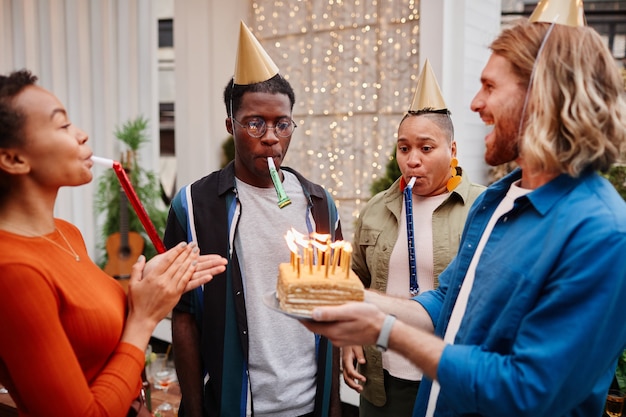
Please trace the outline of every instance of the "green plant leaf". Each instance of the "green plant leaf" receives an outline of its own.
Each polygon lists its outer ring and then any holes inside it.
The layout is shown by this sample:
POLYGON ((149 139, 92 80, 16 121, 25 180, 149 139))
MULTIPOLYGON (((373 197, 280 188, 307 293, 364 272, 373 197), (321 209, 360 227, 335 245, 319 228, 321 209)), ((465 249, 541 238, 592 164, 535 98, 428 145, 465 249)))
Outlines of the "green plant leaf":
MULTIPOLYGON (((135 119, 128 121, 114 131, 116 138, 126 146, 130 152, 126 155, 130 161, 120 161, 126 166, 130 166, 129 179, 139 199, 155 227, 159 236, 163 236, 167 218, 167 210, 161 198, 161 186, 157 174, 142 167, 138 156, 138 152, 142 144, 148 142, 147 130, 148 126, 148 120, 140 116, 135 119)), ((103 258, 97 263, 102 267, 108 262, 108 255, 105 250, 107 238, 120 229, 120 205, 122 189, 116 174, 113 170, 108 170, 99 177, 97 184, 94 208, 97 216, 104 216, 97 247, 103 251, 103 258)), ((131 204, 128 202, 128 232, 136 232, 142 235, 145 244, 143 253, 148 260, 157 254, 156 250, 131 204)))
POLYGON ((371 195, 373 196, 382 191, 387 189, 402 175, 396 160, 396 147, 394 144, 394 148, 387 164, 385 172, 385 176, 380 178, 373 182, 370 188, 371 195))

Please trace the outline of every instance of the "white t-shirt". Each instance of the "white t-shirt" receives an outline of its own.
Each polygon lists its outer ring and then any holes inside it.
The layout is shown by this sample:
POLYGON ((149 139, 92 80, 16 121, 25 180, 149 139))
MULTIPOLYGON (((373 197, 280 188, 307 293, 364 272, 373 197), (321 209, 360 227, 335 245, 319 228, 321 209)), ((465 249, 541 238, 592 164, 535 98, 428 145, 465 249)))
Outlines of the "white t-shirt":
POLYGON ((241 203, 241 213, 235 238, 235 244, 243 278, 249 335, 249 376, 251 397, 255 416, 290 417, 306 414, 313 411, 316 388, 316 371, 315 336, 297 321, 271 309, 264 305, 262 299, 263 294, 275 291, 279 264, 289 262, 291 254, 283 237, 292 227, 302 233, 307 233, 306 217, 307 202, 300 184, 294 174, 282 170, 284 177, 283 188, 292 203, 280 209, 277 204, 278 198, 274 188, 257 188, 236 180, 238 196, 241 203))
MULTIPOLYGON (((519 187, 519 180, 511 185, 506 195, 494 212, 485 229, 469 266, 451 315, 449 323, 444 336, 445 343, 453 344, 463 318, 474 281, 476 268, 483 250, 498 219, 510 211, 513 207, 515 199, 529 193, 532 190, 519 187)), ((426 417, 433 417, 436 406, 437 399, 440 391, 440 386, 436 380, 432 383, 426 415, 426 417)))
MULTIPOLYGON (((432 290, 434 286, 433 240, 432 221, 432 214, 448 197, 450 193, 445 193, 432 197, 422 197, 413 195, 413 219, 416 259, 417 279, 420 292, 432 290)), ((406 212, 405 204, 403 204, 397 240, 390 257, 386 294, 393 296, 405 298, 411 298, 409 287, 410 275, 408 261, 408 246, 406 212)), ((382 354, 383 366, 393 377, 414 381, 421 380, 423 374, 421 370, 403 356, 391 350, 388 350, 382 354)))

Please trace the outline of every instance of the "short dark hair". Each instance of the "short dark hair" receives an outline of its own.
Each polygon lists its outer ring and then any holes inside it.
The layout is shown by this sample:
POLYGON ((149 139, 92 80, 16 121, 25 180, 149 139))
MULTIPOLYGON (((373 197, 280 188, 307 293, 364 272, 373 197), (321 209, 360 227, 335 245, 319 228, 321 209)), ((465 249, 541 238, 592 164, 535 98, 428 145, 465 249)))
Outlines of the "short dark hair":
POLYGON ((37 79, 30 71, 23 69, 17 71, 11 72, 8 76, 0 75, 0 147, 8 147, 17 145, 22 141, 20 133, 25 120, 25 116, 22 111, 14 106, 13 101, 16 96, 27 86, 34 85, 37 79))
POLYGON ((430 110, 416 112, 410 111, 404 115, 400 123, 400 126, 408 117, 424 117, 430 120, 434 123, 446 134, 449 145, 454 141, 454 126, 451 117, 450 118, 451 112, 447 109, 445 110, 429 111, 430 110))
POLYGON ((243 95, 248 92, 254 93, 257 92, 275 94, 284 94, 288 96, 290 101, 290 108, 292 111, 295 103, 295 93, 289 82, 279 74, 278 74, 268 80, 254 84, 242 85, 234 84, 233 78, 230 79, 225 87, 223 97, 227 115, 230 117, 237 113, 241 105, 243 95), (232 114, 231 112, 232 105, 232 114))

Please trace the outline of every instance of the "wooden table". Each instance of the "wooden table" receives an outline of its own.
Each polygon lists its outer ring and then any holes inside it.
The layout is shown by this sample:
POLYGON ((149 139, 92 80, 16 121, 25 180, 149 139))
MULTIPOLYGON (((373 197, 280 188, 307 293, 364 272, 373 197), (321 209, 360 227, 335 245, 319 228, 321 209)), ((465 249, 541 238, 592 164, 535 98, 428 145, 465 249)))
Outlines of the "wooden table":
MULTIPOLYGON (((172 385, 166 393, 161 390, 151 389, 152 409, 154 410, 162 403, 166 400, 173 405, 175 410, 177 410, 181 400, 180 389, 178 383, 172 385)), ((18 415, 16 407, 14 402, 11 398, 9 394, 0 394, 0 417, 17 417, 18 415)))
POLYGON ((170 386, 167 393, 165 393, 161 390, 159 390, 152 388, 151 393, 152 411, 156 410, 158 406, 162 403, 166 401, 170 403, 174 408, 176 412, 175 415, 177 415, 177 411, 179 407, 181 400, 180 388, 177 382, 170 386))

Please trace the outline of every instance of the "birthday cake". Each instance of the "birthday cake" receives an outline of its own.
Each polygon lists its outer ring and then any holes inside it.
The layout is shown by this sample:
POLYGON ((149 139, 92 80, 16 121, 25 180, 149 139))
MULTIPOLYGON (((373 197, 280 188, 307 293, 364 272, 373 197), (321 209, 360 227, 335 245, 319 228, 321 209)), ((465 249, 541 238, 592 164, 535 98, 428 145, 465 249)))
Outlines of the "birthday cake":
POLYGON ((334 242, 332 252, 328 250, 331 245, 326 245, 320 250, 318 244, 317 256, 313 257, 313 250, 305 251, 304 262, 300 262, 300 256, 292 254, 291 263, 280 263, 276 292, 280 308, 284 311, 291 313, 309 316, 313 308, 320 306, 339 305, 351 301, 364 301, 364 287, 362 283, 350 267, 351 248, 349 243, 334 242), (337 259, 333 259, 333 253, 337 259))
POLYGON ((310 315, 312 309, 319 306, 338 305, 351 301, 364 301, 364 286, 352 270, 348 271, 347 278, 345 271, 331 275, 325 276, 324 271, 317 271, 314 266, 313 274, 302 270, 300 278, 289 263, 279 264, 279 275, 277 285, 277 294, 280 308, 287 312, 305 315, 310 315))

